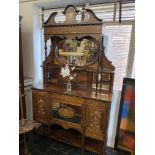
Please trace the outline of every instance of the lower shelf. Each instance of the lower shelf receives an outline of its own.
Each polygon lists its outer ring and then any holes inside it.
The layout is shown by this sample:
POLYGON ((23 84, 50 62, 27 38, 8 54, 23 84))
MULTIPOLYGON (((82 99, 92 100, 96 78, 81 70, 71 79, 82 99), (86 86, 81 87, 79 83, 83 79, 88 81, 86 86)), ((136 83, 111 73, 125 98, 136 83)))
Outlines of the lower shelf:
POLYGON ((82 134, 79 132, 73 129, 70 129, 66 130, 61 127, 57 125, 53 125, 51 128, 50 132, 51 132, 49 137, 49 135, 49 130, 47 126, 40 126, 42 127, 38 128, 37 133, 38 133, 44 136, 52 138, 53 139, 58 140, 58 141, 66 143, 80 148, 83 149, 99 154, 104 154, 103 149, 104 151, 104 143, 103 141, 99 141, 91 138, 85 137, 84 140, 84 145, 82 145, 82 134))

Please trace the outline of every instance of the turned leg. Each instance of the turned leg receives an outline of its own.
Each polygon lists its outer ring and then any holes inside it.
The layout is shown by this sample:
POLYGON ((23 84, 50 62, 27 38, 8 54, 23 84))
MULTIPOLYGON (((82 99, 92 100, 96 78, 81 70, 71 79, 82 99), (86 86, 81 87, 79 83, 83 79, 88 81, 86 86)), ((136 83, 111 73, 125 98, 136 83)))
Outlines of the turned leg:
POLYGON ((51 137, 51 127, 52 126, 48 125, 48 135, 50 139, 51 137))
POLYGON ((85 146, 84 145, 84 135, 82 133, 82 155, 84 155, 85 146))
POLYGON ((134 155, 134 150, 132 150, 131 153, 131 155, 134 155))
POLYGON ((102 155, 106 155, 106 146, 104 142, 103 141, 103 146, 102 144, 103 148, 101 154, 102 155))

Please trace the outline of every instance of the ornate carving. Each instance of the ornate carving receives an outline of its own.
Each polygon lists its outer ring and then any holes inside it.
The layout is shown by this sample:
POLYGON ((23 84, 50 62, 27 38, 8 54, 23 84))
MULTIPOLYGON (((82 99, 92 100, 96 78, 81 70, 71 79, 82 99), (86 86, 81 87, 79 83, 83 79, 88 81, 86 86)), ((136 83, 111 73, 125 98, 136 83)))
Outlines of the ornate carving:
POLYGON ((97 17, 91 10, 87 9, 86 9, 83 11, 85 16, 85 13, 86 15, 87 13, 89 18, 86 20, 82 20, 82 19, 79 21, 76 20, 77 14, 78 16, 80 12, 81 13, 80 11, 76 10, 76 8, 72 5, 68 5, 70 6, 67 6, 64 12, 62 12, 66 18, 67 19, 63 22, 56 23, 55 18, 57 14, 57 12, 52 13, 48 19, 44 24, 44 26, 59 25, 59 26, 62 25, 77 24, 75 25, 84 24, 102 24, 102 20, 97 17))
POLYGON ((71 6, 70 6, 68 7, 67 7, 65 11, 66 19, 65 23, 71 23, 76 22, 76 18, 77 12, 75 7, 71 6))

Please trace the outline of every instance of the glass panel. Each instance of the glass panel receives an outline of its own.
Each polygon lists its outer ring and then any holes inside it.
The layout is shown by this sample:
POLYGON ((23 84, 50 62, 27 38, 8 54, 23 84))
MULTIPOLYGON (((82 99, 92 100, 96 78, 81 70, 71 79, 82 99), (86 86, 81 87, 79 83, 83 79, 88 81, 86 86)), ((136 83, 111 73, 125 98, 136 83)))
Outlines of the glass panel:
POLYGON ((52 117, 58 119, 64 120, 65 121, 74 123, 79 124, 81 123, 81 107, 79 107, 72 105, 64 103, 58 102, 53 102, 52 105, 53 105, 52 112, 52 117))
POLYGON ((58 60, 62 63, 67 64, 65 63, 72 64, 79 66, 84 66, 93 63, 97 58, 97 46, 93 41, 86 39, 79 40, 73 39, 66 39, 59 42, 56 47, 56 56, 58 60))

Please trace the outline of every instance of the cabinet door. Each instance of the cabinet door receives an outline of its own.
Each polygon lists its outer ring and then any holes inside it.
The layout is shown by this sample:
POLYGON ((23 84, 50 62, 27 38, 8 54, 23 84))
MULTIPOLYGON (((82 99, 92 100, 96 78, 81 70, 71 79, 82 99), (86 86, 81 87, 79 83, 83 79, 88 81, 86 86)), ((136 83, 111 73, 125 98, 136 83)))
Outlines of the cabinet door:
POLYGON ((33 110, 34 120, 35 120, 42 123, 47 124, 48 124, 49 116, 48 108, 49 104, 49 93, 47 92, 45 92, 33 90, 32 94, 33 96, 33 110))
POLYGON ((88 137, 103 141, 106 133, 107 128, 108 116, 108 104, 107 104, 103 102, 92 101, 88 101, 86 111, 86 130, 85 135, 88 137))
POLYGON ((84 105, 86 104, 86 100, 82 98, 74 97, 76 96, 65 95, 61 95, 56 93, 52 93, 50 99, 50 105, 51 119, 51 123, 61 125, 59 126, 63 126, 63 128, 67 129, 71 128, 76 129, 80 131, 82 131, 83 127, 83 121, 84 105))

